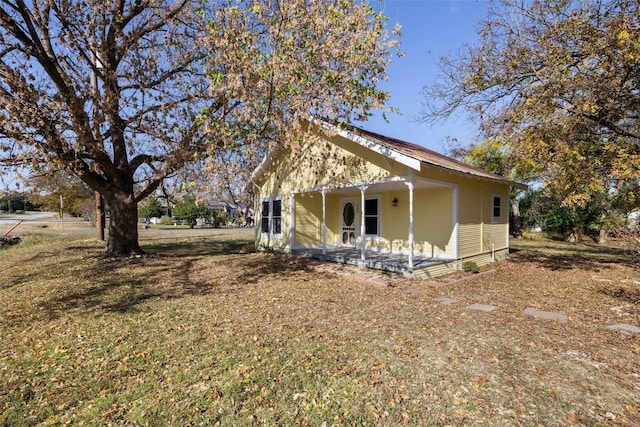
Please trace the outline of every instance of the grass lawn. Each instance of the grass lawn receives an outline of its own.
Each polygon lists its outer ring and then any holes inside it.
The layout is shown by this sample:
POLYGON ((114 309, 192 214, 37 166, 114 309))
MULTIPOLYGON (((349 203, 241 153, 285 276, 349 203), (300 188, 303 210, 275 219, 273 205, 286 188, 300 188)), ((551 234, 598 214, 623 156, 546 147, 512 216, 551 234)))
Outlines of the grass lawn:
POLYGON ((510 261, 483 268, 484 273, 454 284, 449 277, 435 281, 398 280, 392 288, 378 288, 366 282, 317 270, 312 262, 299 258, 249 251, 251 232, 209 234, 206 230, 183 234, 141 233, 143 248, 160 256, 117 261, 100 259, 101 246, 89 235, 26 235, 22 243, 0 251, 0 425, 325 425, 640 425, 640 336, 605 329, 607 325, 622 323, 640 326, 640 275, 615 248, 537 241, 518 242, 510 261), (567 314, 567 322, 540 319, 522 314, 527 307, 567 314), (476 302, 499 307, 491 313, 470 310, 465 307, 476 302), (432 299, 443 295, 458 300, 445 306, 432 299))

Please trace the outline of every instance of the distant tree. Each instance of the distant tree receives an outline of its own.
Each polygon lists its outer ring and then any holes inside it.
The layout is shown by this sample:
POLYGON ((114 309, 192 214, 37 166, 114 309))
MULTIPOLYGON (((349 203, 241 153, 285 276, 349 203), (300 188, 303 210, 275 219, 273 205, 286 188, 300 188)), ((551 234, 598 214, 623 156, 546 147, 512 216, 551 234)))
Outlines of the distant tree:
POLYGON ((385 29, 385 16, 375 12, 366 0, 238 0, 208 1, 194 0, 122 0, 117 2, 98 0, 6 0, 0 3, 0 159, 9 164, 27 165, 34 170, 67 169, 104 197, 111 214, 105 254, 124 255, 143 252, 138 243, 137 203, 155 192, 162 181, 193 161, 200 161, 221 150, 234 150, 240 157, 256 155, 267 146, 290 141, 299 130, 298 119, 312 113, 336 120, 366 119, 373 109, 385 107, 390 94, 377 88, 378 82, 386 78, 386 70, 397 43, 385 29))
POLYGON ((539 227, 545 232, 554 237, 576 241, 581 240, 584 236, 599 242, 604 241, 610 232, 615 232, 625 225, 627 216, 629 211, 623 200, 626 196, 613 197, 610 193, 602 193, 592 196, 591 200, 583 206, 562 204, 562 198, 545 189, 539 189, 526 192, 520 202, 524 227, 530 229, 534 227, 539 227), (607 214, 603 215, 605 209, 607 214))
POLYGON ((427 121, 438 120, 464 108, 479 120, 486 135, 506 141, 518 166, 525 169, 532 164, 544 171, 543 184, 566 205, 586 206, 594 195, 611 193, 625 182, 640 178, 640 116, 638 112, 638 89, 640 85, 640 2, 624 0, 503 0, 492 4, 488 17, 481 24, 478 43, 467 47, 461 54, 442 59, 442 75, 439 83, 424 88, 425 106, 422 118, 427 121))
POLYGON ((34 208, 39 206, 33 199, 30 193, 26 192, 7 192, 4 194, 0 194, 0 211, 6 211, 10 212, 21 211, 33 210, 34 208))
POLYGON ((152 217, 160 218, 165 212, 157 198, 153 196, 149 196, 144 200, 140 202, 138 210, 138 216, 142 218, 154 218, 152 217))
POLYGON ((76 176, 63 171, 58 171, 50 173, 34 176, 29 179, 28 184, 33 190, 31 198, 33 201, 41 205, 43 210, 57 212, 60 207, 60 197, 62 196, 65 211, 71 214, 76 214, 81 213, 81 204, 86 207, 87 203, 91 203, 95 211, 95 203, 94 194, 88 186, 76 176))
POLYGON ((89 221, 92 226, 96 226, 96 203, 95 198, 87 198, 82 200, 79 205, 77 209, 77 214, 83 217, 84 219, 89 221))
POLYGON ((174 216, 187 221, 188 225, 192 228, 196 225, 197 219, 201 218, 205 219, 209 219, 212 214, 211 210, 204 201, 197 200, 195 196, 187 195, 174 207, 174 216))

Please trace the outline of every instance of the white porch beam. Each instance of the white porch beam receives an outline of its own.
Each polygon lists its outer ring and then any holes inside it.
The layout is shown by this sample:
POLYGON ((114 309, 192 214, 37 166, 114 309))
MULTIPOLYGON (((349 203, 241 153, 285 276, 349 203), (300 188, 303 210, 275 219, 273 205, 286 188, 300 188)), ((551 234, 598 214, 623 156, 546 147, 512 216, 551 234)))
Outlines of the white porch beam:
POLYGON ((368 186, 360 186, 361 196, 361 218, 360 229, 361 251, 361 262, 363 263, 363 267, 366 259, 366 255, 365 253, 366 249, 365 234, 365 192, 368 186))
POLYGON ((289 197, 289 252, 293 252, 294 247, 295 243, 295 194, 291 193, 289 197))
POLYGON ((340 190, 346 188, 359 188, 363 186, 367 187, 378 184, 383 184, 401 182, 406 182, 409 178, 402 176, 394 176, 391 177, 373 180, 353 182, 345 184, 332 186, 314 187, 301 189, 294 192, 299 193, 304 193, 319 192, 325 189, 329 192, 330 191, 340 190))
POLYGON ((322 253, 325 257, 327 253, 326 232, 326 196, 327 190, 322 188, 321 192, 322 196, 322 253))
POLYGON ((408 241, 408 266, 407 266, 409 273, 413 272, 414 246, 414 186, 413 182, 405 182, 409 190, 409 218, 408 241))

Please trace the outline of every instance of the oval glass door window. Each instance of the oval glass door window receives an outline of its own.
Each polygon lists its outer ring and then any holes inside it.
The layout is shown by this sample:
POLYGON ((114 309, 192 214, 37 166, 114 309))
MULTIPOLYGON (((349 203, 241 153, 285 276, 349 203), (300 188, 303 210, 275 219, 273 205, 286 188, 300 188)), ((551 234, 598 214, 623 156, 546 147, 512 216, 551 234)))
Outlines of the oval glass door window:
POLYGON ((342 242, 343 244, 347 244, 349 239, 348 234, 346 231, 342 233, 342 242))
POLYGON ((343 213, 343 217, 344 225, 347 226, 352 226, 355 218, 355 210, 353 205, 350 201, 344 205, 343 213))

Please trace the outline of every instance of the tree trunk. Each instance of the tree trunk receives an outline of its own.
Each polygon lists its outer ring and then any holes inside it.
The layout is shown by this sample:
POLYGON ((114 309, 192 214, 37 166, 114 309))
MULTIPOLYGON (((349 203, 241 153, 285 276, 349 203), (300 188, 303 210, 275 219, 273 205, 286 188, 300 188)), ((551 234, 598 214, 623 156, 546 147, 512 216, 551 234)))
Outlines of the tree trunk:
POLYGON ((598 242, 599 244, 603 244, 607 242, 608 233, 607 218, 607 211, 603 209, 603 213, 601 214, 600 221, 599 229, 598 242))
POLYGON ((145 252, 139 247, 138 236, 138 225, 137 204, 131 195, 125 194, 117 194, 107 200, 110 210, 110 218, 109 231, 105 251, 105 255, 110 256, 127 256, 135 254, 142 254, 145 252))
POLYGON ((522 226, 522 217, 520 212, 519 203, 519 199, 515 196, 510 198, 511 211, 512 217, 512 221, 510 233, 513 237, 518 238, 522 237, 523 233, 522 226))

